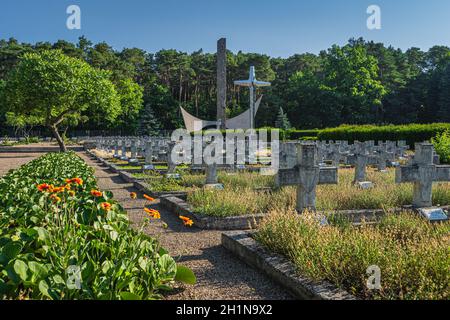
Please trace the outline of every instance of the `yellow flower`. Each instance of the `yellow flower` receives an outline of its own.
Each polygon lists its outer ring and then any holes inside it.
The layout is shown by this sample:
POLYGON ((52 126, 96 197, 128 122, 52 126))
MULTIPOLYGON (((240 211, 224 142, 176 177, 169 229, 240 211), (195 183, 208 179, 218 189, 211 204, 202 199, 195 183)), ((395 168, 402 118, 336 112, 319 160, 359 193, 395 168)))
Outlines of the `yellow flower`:
POLYGON ((48 191, 52 189, 52 186, 46 183, 41 184, 37 185, 37 189, 42 192, 44 192, 48 191))
POLYGON ((145 194, 142 196, 149 201, 152 202, 156 201, 155 200, 155 199, 145 194))
POLYGON ((91 190, 91 195, 95 197, 100 197, 104 194, 100 191, 96 190, 92 189, 94 190, 91 190))
POLYGON ((66 183, 70 184, 74 183, 81 186, 82 184, 83 186, 83 179, 79 178, 74 178, 70 179, 66 179, 66 183))
POLYGON ((144 208, 144 211, 152 218, 156 219, 160 219, 161 217, 160 212, 156 210, 147 208, 144 208))
POLYGON ((131 192, 130 194, 130 198, 132 199, 136 199, 137 198, 137 194, 135 192, 131 192))
POLYGON ((52 198, 53 203, 57 203, 61 201, 61 198, 56 195, 57 194, 52 194, 50 197, 51 200, 52 198))
POLYGON ((182 223, 186 226, 192 227, 193 225, 193 220, 190 219, 190 218, 183 216, 179 216, 179 218, 184 222, 182 223))
POLYGON ((110 211, 112 206, 111 204, 107 202, 104 202, 100 204, 101 208, 106 211, 110 211))

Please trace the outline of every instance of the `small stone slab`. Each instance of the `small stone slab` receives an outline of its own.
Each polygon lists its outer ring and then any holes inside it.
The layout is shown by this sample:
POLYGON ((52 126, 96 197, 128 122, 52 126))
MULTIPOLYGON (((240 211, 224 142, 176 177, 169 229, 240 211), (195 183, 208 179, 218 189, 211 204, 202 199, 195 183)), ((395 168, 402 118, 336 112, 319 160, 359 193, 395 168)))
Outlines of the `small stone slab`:
POLYGON ((417 211, 420 215, 426 219, 431 222, 437 222, 446 221, 448 220, 448 216, 447 216, 442 208, 418 208, 417 211))
POLYGON ((143 170, 155 170, 155 166, 151 164, 149 165, 145 165, 143 166, 143 170))
POLYGON ((204 185, 205 190, 206 189, 223 190, 224 190, 224 185, 222 184, 216 183, 218 184, 208 184, 204 185))
POLYGON ((375 186, 374 185, 372 182, 368 181, 364 181, 362 182, 358 182, 357 185, 360 189, 366 190, 371 189, 375 186))
POLYGON ((164 176, 168 179, 173 179, 177 180, 181 179, 181 175, 177 173, 170 173, 169 175, 169 173, 164 176))
POLYGON ((127 161, 128 161, 128 157, 124 156, 122 156, 121 155, 120 160, 127 161))
POLYGON ((129 159, 128 162, 130 164, 139 164, 139 160, 137 159, 129 159))

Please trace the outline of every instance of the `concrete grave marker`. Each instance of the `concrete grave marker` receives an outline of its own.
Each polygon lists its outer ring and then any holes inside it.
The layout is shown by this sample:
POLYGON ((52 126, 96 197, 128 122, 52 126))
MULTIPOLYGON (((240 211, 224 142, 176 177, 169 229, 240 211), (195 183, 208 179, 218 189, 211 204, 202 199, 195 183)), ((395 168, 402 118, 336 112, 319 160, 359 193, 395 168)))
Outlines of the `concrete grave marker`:
POLYGON ((307 209, 312 210, 316 210, 316 186, 319 184, 338 184, 338 169, 335 167, 318 167, 317 146, 314 144, 309 143, 307 144, 295 144, 296 164, 293 168, 283 169, 279 169, 278 173, 276 177, 276 182, 278 186, 297 186, 297 204, 296 208, 300 213, 307 209))
MULTIPOLYGON (((406 166, 401 166, 396 169, 396 183, 414 183, 413 202, 413 206, 416 208, 427 208, 432 207, 432 186, 433 182, 446 182, 450 181, 450 166, 445 166, 435 165, 433 162, 433 145, 429 143, 416 144, 416 152, 410 164, 406 166)), ((422 211, 422 215, 433 218, 439 216, 435 211, 429 214, 422 211)), ((442 211, 441 215, 445 215, 442 211)))

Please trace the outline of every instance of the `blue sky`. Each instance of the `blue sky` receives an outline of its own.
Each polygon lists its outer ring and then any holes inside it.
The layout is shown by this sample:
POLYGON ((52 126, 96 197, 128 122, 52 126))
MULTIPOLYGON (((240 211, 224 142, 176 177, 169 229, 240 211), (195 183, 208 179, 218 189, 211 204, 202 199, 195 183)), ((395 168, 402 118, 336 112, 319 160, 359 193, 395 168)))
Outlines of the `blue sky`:
POLYGON ((295 53, 311 52, 316 53, 335 44, 345 44, 349 38, 362 36, 366 39, 378 41, 404 49, 415 46, 425 50, 434 45, 450 45, 450 1, 446 0, 261 0, 122 0, 1 0, 0 5, 0 38, 14 37, 23 42, 52 41, 63 39, 75 42, 82 34, 94 42, 106 41, 119 51, 124 47, 138 47, 152 52, 172 48, 189 52, 202 48, 209 52, 215 51, 216 40, 221 37, 228 37, 228 48, 233 51, 254 52, 286 57, 295 53), (66 8, 72 4, 80 5, 82 15, 82 30, 68 30, 66 26, 66 8), (366 10, 370 4, 380 5, 382 12, 382 30, 369 31, 366 26, 367 15, 366 10))

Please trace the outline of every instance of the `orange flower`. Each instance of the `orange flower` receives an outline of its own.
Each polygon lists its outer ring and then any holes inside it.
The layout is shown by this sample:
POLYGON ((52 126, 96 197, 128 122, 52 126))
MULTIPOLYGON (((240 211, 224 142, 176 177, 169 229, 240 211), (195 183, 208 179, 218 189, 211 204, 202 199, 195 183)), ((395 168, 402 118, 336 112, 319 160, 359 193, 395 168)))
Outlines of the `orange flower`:
POLYGON ((107 202, 104 202, 100 204, 101 208, 106 211, 110 211, 112 206, 111 205, 111 204, 107 202))
POLYGON ((144 211, 152 218, 156 219, 160 219, 161 217, 160 212, 156 210, 147 208, 144 208, 144 211))
POLYGON ((145 194, 142 196, 149 201, 152 202, 156 201, 155 200, 155 199, 145 194))
POLYGON ((41 184, 37 185, 37 189, 42 192, 50 191, 52 188, 52 186, 46 183, 41 184))
POLYGON ((96 190, 92 189, 94 190, 91 190, 91 195, 95 197, 100 197, 104 194, 100 191, 96 190))
POLYGON ((70 184, 74 183, 78 185, 83 185, 83 179, 79 178, 73 178, 71 179, 66 179, 66 183, 70 184))
POLYGON ((57 194, 52 194, 50 197, 51 200, 52 198, 53 203, 57 203, 61 201, 61 198, 56 195, 57 194))
POLYGON ((65 189, 65 187, 56 187, 52 188, 51 192, 54 193, 59 193, 64 191, 65 189))
POLYGON ((190 218, 183 216, 179 216, 179 217, 183 222, 184 225, 187 226, 191 227, 193 224, 193 220, 190 219, 190 218))
POLYGON ((130 194, 130 198, 132 199, 136 199, 137 198, 137 194, 135 192, 131 192, 130 194))
POLYGON ((71 185, 69 184, 67 184, 63 187, 67 190, 71 190, 71 185))

